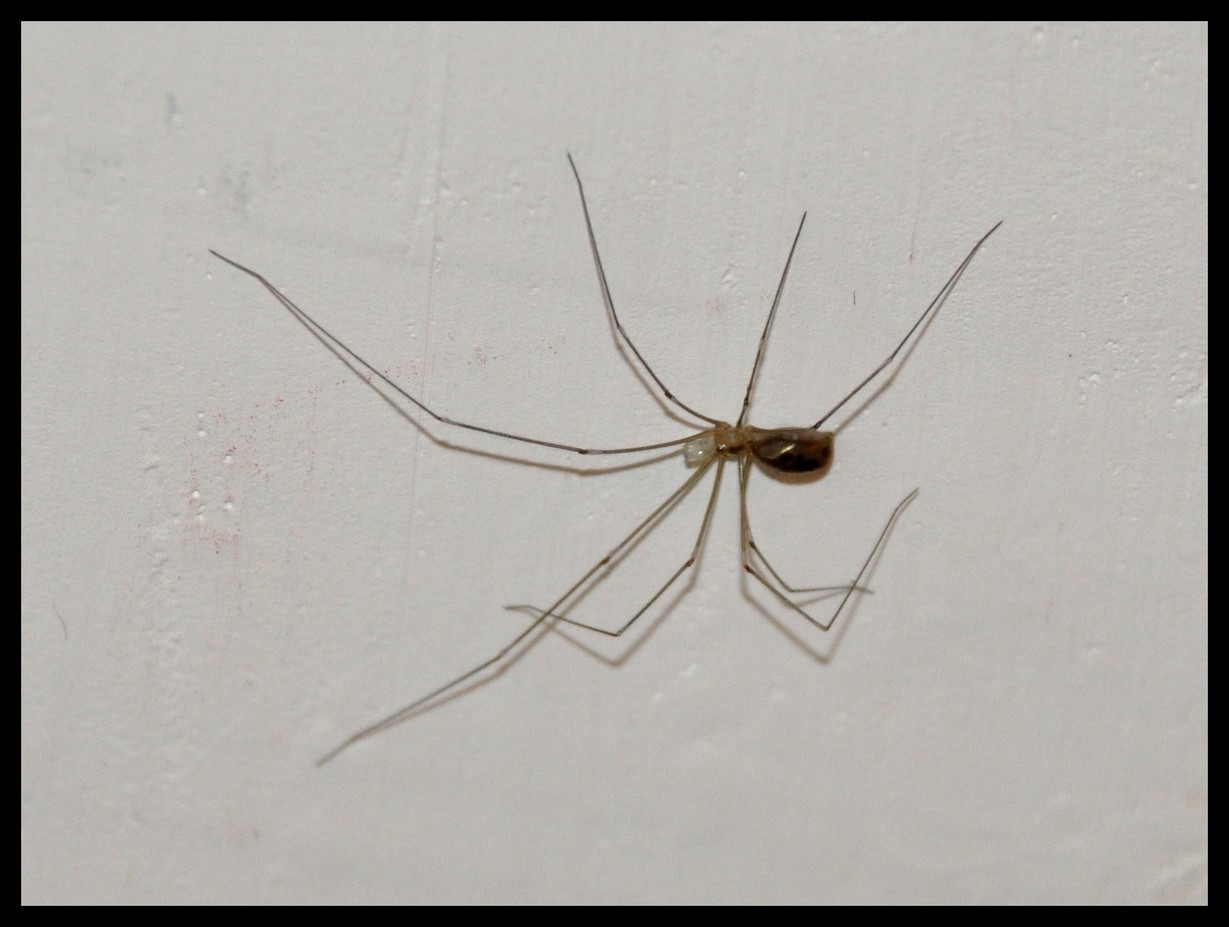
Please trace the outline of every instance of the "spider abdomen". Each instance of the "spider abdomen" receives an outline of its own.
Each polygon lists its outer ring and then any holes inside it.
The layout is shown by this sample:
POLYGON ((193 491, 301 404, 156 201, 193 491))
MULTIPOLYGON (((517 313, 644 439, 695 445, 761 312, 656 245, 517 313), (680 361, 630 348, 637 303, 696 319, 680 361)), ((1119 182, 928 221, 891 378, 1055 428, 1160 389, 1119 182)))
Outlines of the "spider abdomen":
POLYGON ((834 453, 834 433, 803 428, 760 429, 748 425, 744 430, 749 451, 762 465, 776 471, 793 474, 824 472, 831 464, 834 453))

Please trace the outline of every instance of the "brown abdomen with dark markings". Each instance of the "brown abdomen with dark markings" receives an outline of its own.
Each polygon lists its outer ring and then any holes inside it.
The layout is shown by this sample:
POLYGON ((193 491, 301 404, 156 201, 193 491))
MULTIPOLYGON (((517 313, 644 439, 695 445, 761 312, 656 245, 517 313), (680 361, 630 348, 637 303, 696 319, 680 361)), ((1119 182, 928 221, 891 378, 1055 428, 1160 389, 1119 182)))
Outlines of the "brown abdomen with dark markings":
POLYGON ((750 452, 764 466, 780 472, 793 474, 812 473, 826 470, 832 462, 834 451, 834 433, 801 428, 761 429, 748 426, 744 428, 747 436, 750 452))

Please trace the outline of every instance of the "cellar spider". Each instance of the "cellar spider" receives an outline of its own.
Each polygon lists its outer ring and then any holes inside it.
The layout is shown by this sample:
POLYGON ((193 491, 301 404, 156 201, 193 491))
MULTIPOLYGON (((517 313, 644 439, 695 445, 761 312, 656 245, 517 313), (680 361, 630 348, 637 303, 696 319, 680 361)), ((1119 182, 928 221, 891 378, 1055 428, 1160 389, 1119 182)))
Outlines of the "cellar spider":
POLYGON ((684 460, 695 471, 641 522, 546 609, 512 605, 510 609, 527 613, 533 620, 494 655, 382 719, 354 733, 318 760, 321 766, 352 745, 443 701, 444 696, 493 667, 496 676, 512 662, 506 659, 538 629, 561 623, 618 639, 694 565, 708 532, 726 462, 737 461, 739 494, 741 567, 788 609, 822 632, 830 630, 855 592, 866 591, 861 582, 901 512, 918 495, 915 488, 895 506, 851 584, 833 587, 793 586, 785 581, 756 544, 747 511, 747 488, 753 461, 774 475, 814 480, 824 476, 833 461, 835 430, 821 431, 823 425, 888 367, 943 303, 984 243, 1002 223, 996 224, 975 244, 888 356, 813 424, 805 427, 758 428, 746 422, 763 356, 805 220, 805 212, 794 236, 759 342, 739 413, 733 424, 698 412, 673 394, 652 369, 625 330, 614 305, 599 252, 580 176, 570 153, 568 159, 577 186, 590 247, 605 308, 616 334, 668 402, 706 426, 691 435, 672 440, 621 448, 589 448, 528 437, 458 420, 438 413, 390 379, 275 288, 264 276, 212 250, 214 256, 259 281, 297 320, 345 360, 353 360, 414 407, 441 424, 530 445, 590 456, 633 454, 681 447, 684 460), (685 560, 636 612, 614 631, 568 618, 566 613, 587 588, 604 577, 597 575, 639 541, 715 467, 715 475, 694 544, 685 560), (810 614, 796 598, 815 593, 843 593, 834 611, 823 621, 810 614))

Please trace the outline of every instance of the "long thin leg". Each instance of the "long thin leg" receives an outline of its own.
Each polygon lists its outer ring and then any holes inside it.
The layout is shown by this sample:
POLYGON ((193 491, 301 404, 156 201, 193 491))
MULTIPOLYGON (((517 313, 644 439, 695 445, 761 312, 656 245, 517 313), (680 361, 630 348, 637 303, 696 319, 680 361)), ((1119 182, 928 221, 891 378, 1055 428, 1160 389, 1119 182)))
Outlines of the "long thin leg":
POLYGON ((387 377, 372 364, 317 322, 309 314, 280 292, 264 277, 255 271, 210 249, 211 254, 257 280, 303 325, 330 348, 335 347, 358 363, 402 397, 435 420, 447 425, 515 441, 585 455, 608 455, 634 453, 673 447, 686 443, 697 435, 652 444, 620 448, 586 448, 527 437, 464 422, 439 414, 387 377))
POLYGON ((746 500, 747 485, 752 463, 748 460, 740 468, 740 527, 742 543, 762 564, 781 589, 793 595, 803 595, 815 593, 832 594, 848 591, 871 592, 867 588, 848 584, 832 586, 794 586, 784 580, 757 544, 751 528, 746 500))
POLYGON ((806 219, 806 213, 804 213, 793 241, 760 339, 752 371, 748 381, 744 399, 736 427, 742 426, 745 422, 754 388, 771 328, 778 308, 797 244, 806 219))
MULTIPOLYGON (((558 613, 558 609, 564 605, 563 599, 551 609, 545 611, 530 605, 507 605, 508 610, 528 612, 540 618, 551 617, 560 622, 612 638, 619 638, 689 569, 694 565, 707 534, 716 502, 726 459, 719 459, 712 488, 697 537, 690 554, 684 562, 651 597, 646 603, 616 630, 610 630, 568 618, 558 613)), ((577 587, 573 587, 573 591, 577 591, 577 587)))
POLYGON ((818 429, 837 411, 858 393, 893 361, 904 346, 929 317, 941 306, 984 243, 1001 225, 1001 220, 985 234, 974 246, 892 352, 865 378, 851 391, 815 423, 811 428, 818 429))
POLYGON ((744 524, 742 535, 742 565, 745 571, 754 577, 779 600, 818 629, 826 632, 833 626, 855 591, 865 591, 862 581, 896 521, 905 508, 918 495, 919 489, 912 490, 895 508, 885 523, 875 543, 852 583, 845 587, 845 593, 837 607, 826 622, 820 622, 792 600, 757 569, 751 558, 753 549, 750 543, 750 523, 746 511, 746 492, 747 476, 751 465, 750 461, 741 461, 740 466, 740 515, 744 524))
POLYGON ((666 399, 689 414, 713 425, 722 424, 719 420, 701 414, 679 400, 665 385, 652 369, 632 341, 621 324, 611 296, 592 225, 582 182, 572 156, 569 152, 567 156, 578 187, 587 232, 604 302, 617 333, 632 352, 653 381, 662 392, 666 399))
MULTIPOLYGON (((447 693, 501 661, 545 622, 597 573, 638 537, 662 512, 668 509, 701 479, 713 462, 711 457, 661 504, 657 507, 557 600, 493 656, 464 673, 375 723, 358 731, 322 757, 316 765, 323 765, 356 742, 392 727, 447 693)), ((642 614, 694 560, 694 555, 632 620, 642 614)), ((716 495, 715 487, 705 516, 701 537, 706 529, 716 495)))

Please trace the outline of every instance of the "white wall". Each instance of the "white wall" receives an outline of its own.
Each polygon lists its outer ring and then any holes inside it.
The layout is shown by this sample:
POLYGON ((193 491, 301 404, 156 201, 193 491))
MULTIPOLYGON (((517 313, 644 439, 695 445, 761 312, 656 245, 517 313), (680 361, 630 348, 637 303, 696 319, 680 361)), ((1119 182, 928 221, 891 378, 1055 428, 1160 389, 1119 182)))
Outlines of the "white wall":
MULTIPOLYGON (((25 902, 1197 902, 1207 899, 1207 26, 135 26, 25 25, 22 34, 22 887, 25 902), (672 390, 712 415, 736 416, 761 324, 800 213, 810 210, 754 407, 759 425, 807 424, 879 362, 982 232, 1005 220, 892 383, 841 429, 835 472, 813 486, 782 486, 756 473, 751 509, 763 547, 798 582, 847 582, 896 501, 920 485, 850 619, 825 636, 781 615, 737 570, 737 492, 728 474, 706 550, 686 596, 641 620, 649 634, 614 670, 551 634, 494 682, 353 748, 320 770, 312 762, 343 737, 490 656, 523 625, 503 604, 549 602, 684 477, 677 459, 613 476, 585 476, 449 450, 397 414, 256 285, 207 254, 212 247, 258 269, 417 396, 460 418, 566 443, 623 444, 681 436, 617 355, 601 306, 566 151, 581 168, 613 292, 637 343, 672 390)), ((578 616, 617 625, 686 554, 700 513, 681 510, 578 616)), ((515 457, 523 447, 430 428, 436 437, 515 457)), ((528 459, 576 468, 586 459, 529 451, 528 459)))

